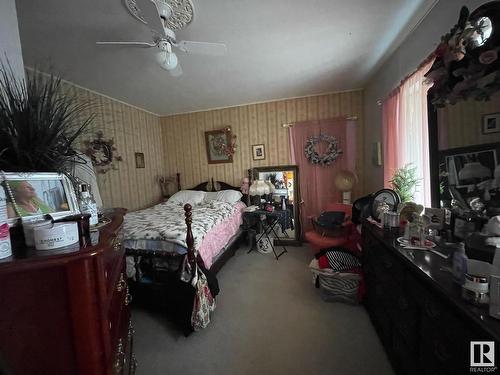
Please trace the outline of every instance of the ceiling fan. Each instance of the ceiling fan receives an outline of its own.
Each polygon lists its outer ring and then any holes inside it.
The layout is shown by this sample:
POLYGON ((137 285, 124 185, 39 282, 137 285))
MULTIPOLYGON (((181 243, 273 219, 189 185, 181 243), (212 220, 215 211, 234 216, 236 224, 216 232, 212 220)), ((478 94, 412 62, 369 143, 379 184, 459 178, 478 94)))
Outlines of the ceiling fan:
POLYGON ((202 54, 216 56, 226 55, 227 49, 225 43, 218 43, 187 41, 177 41, 174 29, 177 30, 185 27, 192 21, 193 17, 194 9, 190 0, 124 0, 127 8, 133 16, 150 27, 153 35, 151 41, 100 41, 95 43, 98 45, 117 45, 148 48, 157 48, 156 60, 161 67, 166 70, 173 76, 179 76, 183 73, 177 56, 173 49, 176 48, 183 52, 190 54, 202 54))

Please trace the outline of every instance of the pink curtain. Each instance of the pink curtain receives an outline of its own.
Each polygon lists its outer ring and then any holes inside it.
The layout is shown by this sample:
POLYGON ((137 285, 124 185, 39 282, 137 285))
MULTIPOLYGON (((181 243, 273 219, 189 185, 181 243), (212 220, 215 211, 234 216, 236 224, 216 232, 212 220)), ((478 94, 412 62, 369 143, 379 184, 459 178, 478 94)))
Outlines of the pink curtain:
POLYGON ((397 87, 382 104, 382 123, 384 174, 384 186, 388 188, 390 187, 390 181, 394 172, 401 164, 398 151, 397 153, 400 130, 399 127, 400 123, 399 121, 400 91, 397 87))
POLYGON ((429 69, 433 63, 432 59, 425 63, 415 72, 404 80, 398 88, 394 90, 383 103, 382 112, 382 128, 384 148, 384 186, 389 187, 394 171, 398 168, 410 163, 416 166, 418 177, 422 180, 414 196, 414 201, 430 208, 431 203, 430 180, 429 145, 427 111, 427 94, 429 86, 426 82, 424 75, 429 69))
MULTIPOLYGON (((313 228, 309 216, 316 216, 326 209, 327 203, 341 202, 341 193, 335 188, 334 181, 335 174, 344 169, 355 171, 356 150, 355 127, 356 122, 342 118, 335 119, 294 123, 289 132, 292 163, 299 166, 299 182, 301 199, 300 212, 302 233, 313 228), (304 147, 309 137, 321 134, 329 135, 336 137, 341 154, 331 166, 314 165, 309 162, 304 153, 304 147)), ((323 141, 315 148, 321 155, 325 150, 327 145, 323 141)))

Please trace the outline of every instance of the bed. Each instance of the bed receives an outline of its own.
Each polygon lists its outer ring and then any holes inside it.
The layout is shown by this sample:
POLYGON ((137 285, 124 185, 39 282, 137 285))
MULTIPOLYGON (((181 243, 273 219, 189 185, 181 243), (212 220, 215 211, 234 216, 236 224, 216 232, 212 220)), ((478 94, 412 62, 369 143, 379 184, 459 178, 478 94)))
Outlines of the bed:
MULTIPOLYGON (((196 204, 184 204, 175 198, 176 194, 167 201, 155 206, 128 214, 125 219, 123 242, 127 256, 129 283, 135 302, 144 306, 165 311, 187 336, 192 330, 190 318, 193 306, 194 290, 191 284, 181 280, 180 274, 185 257, 192 267, 197 263, 205 272, 210 285, 218 291, 218 284, 215 276, 221 268, 234 254, 243 236, 240 226, 242 222, 242 215, 247 197, 243 195, 238 201, 224 202, 215 199, 216 194, 233 197, 233 191, 240 189, 223 182, 211 180, 200 184, 186 191, 198 192, 206 198, 211 193, 213 198, 196 204)), ((178 175, 178 187, 180 190, 180 179, 178 175)))

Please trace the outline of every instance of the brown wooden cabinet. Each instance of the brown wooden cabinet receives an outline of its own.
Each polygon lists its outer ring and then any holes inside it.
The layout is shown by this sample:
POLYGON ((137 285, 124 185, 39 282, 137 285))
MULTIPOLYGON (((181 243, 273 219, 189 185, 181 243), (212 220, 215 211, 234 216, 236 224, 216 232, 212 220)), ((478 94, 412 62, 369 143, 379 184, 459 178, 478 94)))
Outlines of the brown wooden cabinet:
MULTIPOLYGON (((85 375, 114 374, 130 374, 135 372, 135 362, 132 349, 133 331, 131 324, 129 307, 130 297, 126 281, 124 250, 121 245, 119 235, 125 210, 117 209, 111 214, 112 222, 99 229, 99 239, 96 245, 72 249, 64 252, 27 250, 21 259, 17 256, 0 261, 0 356, 2 364, 14 374, 78 374, 85 375)), ((19 252, 26 249, 15 249, 19 252)))

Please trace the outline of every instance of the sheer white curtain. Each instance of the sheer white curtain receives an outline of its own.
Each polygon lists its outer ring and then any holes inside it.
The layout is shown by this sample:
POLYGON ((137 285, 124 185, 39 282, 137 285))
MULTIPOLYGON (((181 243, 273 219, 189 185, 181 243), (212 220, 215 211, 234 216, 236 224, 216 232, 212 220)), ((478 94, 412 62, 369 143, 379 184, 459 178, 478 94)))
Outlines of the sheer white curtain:
POLYGON ((398 96, 398 116, 390 122, 383 116, 384 142, 397 146, 384 148, 384 157, 386 161, 393 160, 398 162, 390 163, 384 163, 384 176, 392 175, 394 169, 412 163, 416 166, 418 175, 422 180, 414 198, 416 202, 427 206, 431 205, 430 173, 429 160, 429 146, 427 112, 427 92, 430 86, 425 83, 424 74, 428 71, 433 62, 431 61, 421 66, 415 73, 405 79, 397 91, 388 99, 384 105, 390 100, 394 101, 394 95, 398 96))

